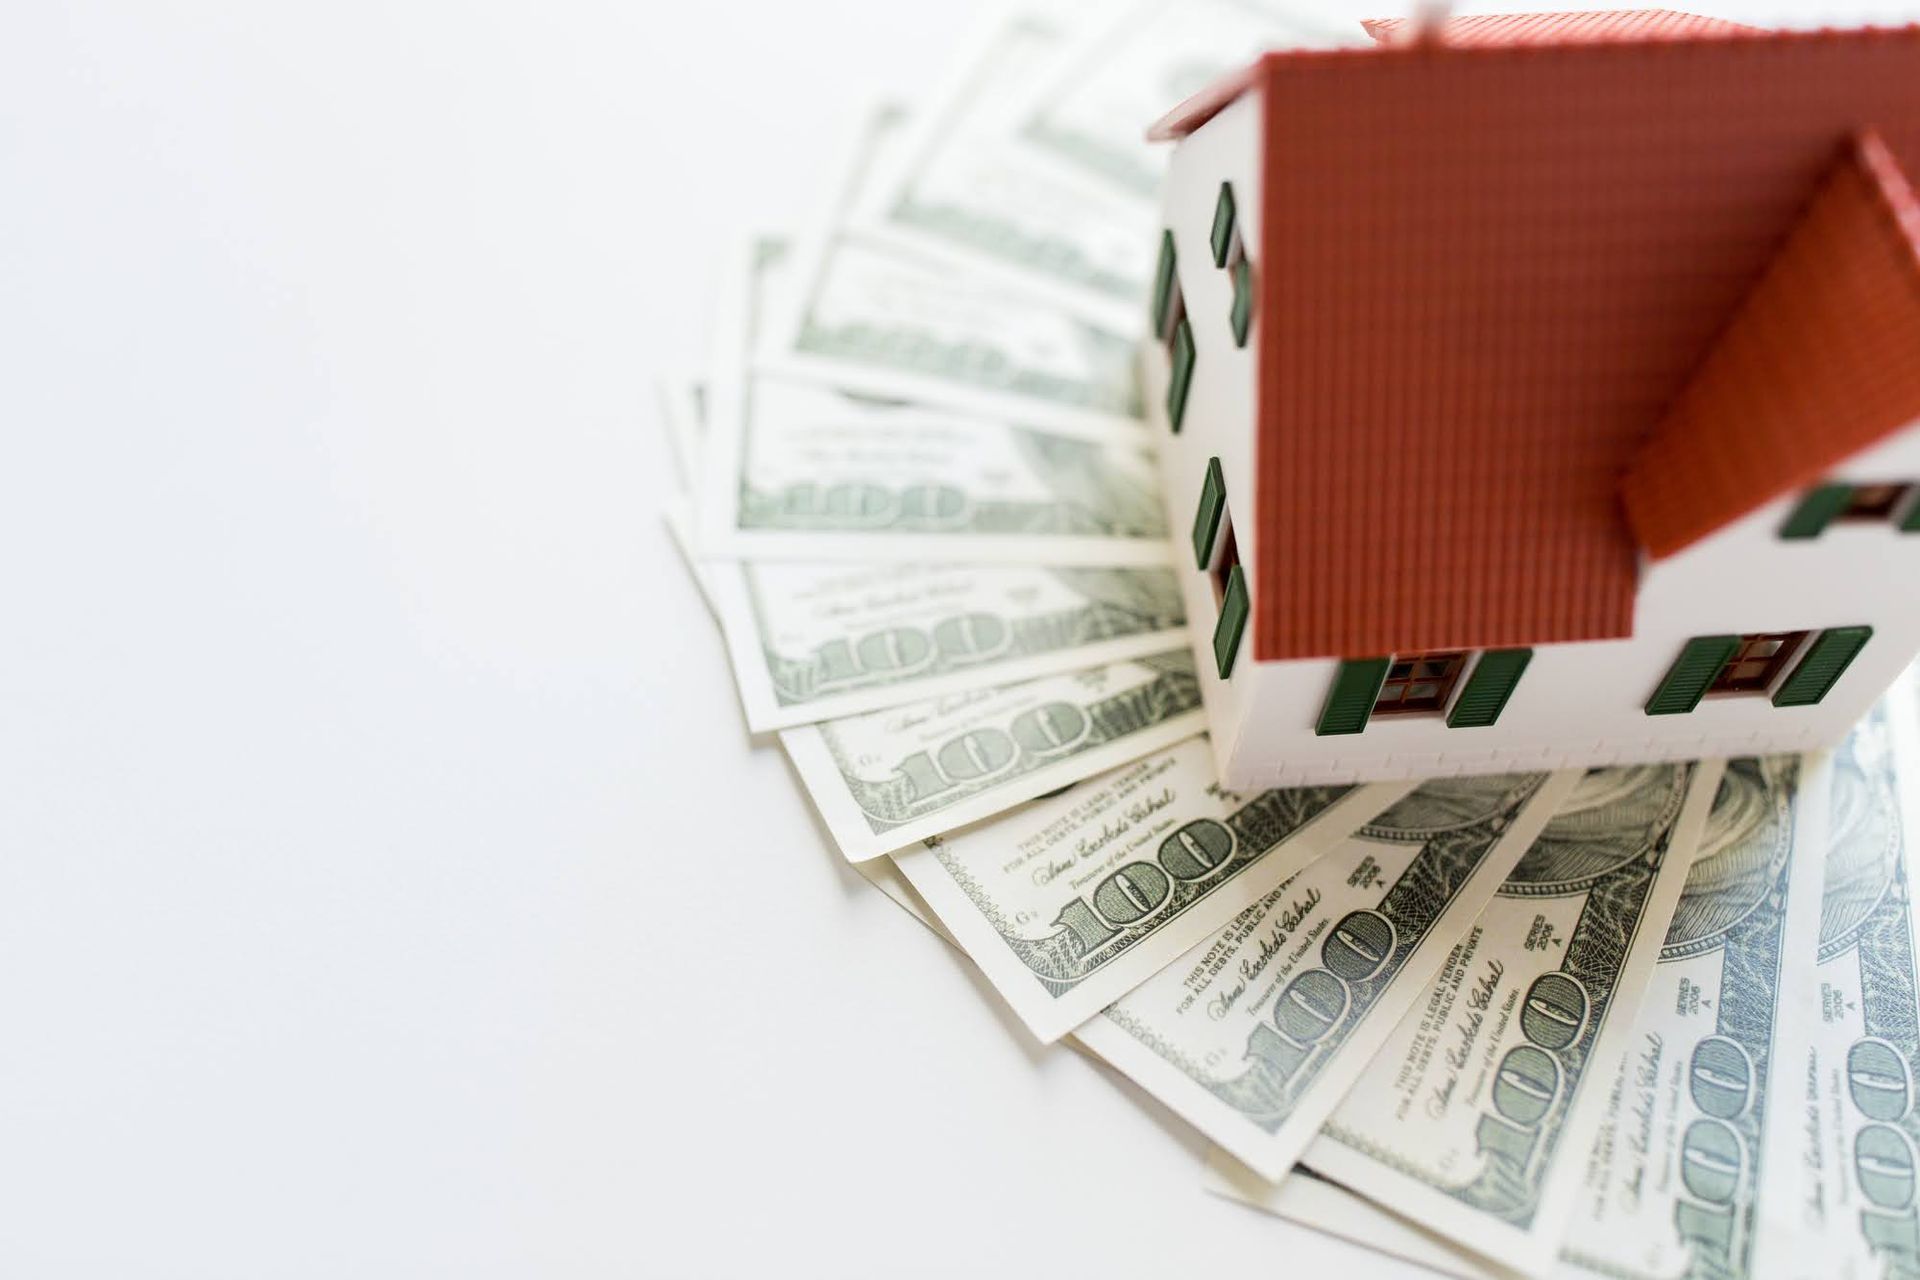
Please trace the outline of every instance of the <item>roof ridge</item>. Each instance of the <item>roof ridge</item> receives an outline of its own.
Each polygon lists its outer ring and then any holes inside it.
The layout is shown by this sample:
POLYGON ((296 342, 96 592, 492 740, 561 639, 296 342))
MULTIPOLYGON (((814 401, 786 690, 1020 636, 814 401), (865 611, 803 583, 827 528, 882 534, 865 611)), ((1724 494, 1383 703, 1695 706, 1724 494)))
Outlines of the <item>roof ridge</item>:
POLYGON ((1628 50, 1669 50, 1701 46, 1771 46, 1896 37, 1920 38, 1920 21, 1891 25, 1823 26, 1812 28, 1767 28, 1730 24, 1731 30, 1636 35, 1623 38, 1489 43, 1414 42, 1326 48, 1280 48, 1265 50, 1256 56, 1256 65, 1284 62, 1326 62, 1399 57, 1469 58, 1526 55, 1554 55, 1569 56, 1628 50))
POLYGON ((1705 49, 1754 51, 1824 43, 1905 40, 1920 44, 1920 21, 1895 25, 1825 26, 1798 30, 1736 26, 1734 30, 1642 35, 1618 39, 1453 44, 1442 42, 1375 43, 1331 48, 1287 48, 1266 50, 1171 108, 1146 129, 1149 141, 1170 141, 1186 136, 1257 84, 1266 82, 1280 69, 1336 69, 1418 59, 1435 61, 1508 58, 1521 59, 1620 57, 1630 53, 1669 56, 1705 49))
POLYGON ((1890 223, 1896 238, 1903 241, 1912 258, 1913 272, 1911 282, 1916 290, 1920 290, 1920 194, 1916 194, 1912 181, 1875 126, 1869 125, 1861 128, 1851 137, 1850 156, 1865 172, 1865 176, 1886 195, 1881 211, 1890 223))

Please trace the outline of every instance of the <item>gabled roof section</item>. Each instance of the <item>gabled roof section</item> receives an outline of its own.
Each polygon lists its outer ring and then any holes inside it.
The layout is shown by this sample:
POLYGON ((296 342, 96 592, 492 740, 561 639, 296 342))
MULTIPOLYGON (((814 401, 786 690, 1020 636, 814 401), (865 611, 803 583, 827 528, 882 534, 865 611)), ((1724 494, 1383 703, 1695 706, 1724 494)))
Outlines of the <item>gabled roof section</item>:
POLYGON ((1871 125, 1900 169, 1920 173, 1920 29, 1890 31, 1753 33, 1593 42, 1454 46, 1433 43, 1266 55, 1236 83, 1261 92, 1265 155, 1260 244, 1254 248, 1259 359, 1252 552, 1255 655, 1268 659, 1529 645, 1631 635, 1640 550, 1620 495, 1620 479, 1698 371, 1814 198, 1845 141, 1871 125))
POLYGON ((1641 544, 1655 557, 1670 555, 1787 491, 1811 484, 1846 458, 1920 418, 1920 208, 1910 182, 1878 135, 1869 129, 1851 141, 1781 249, 1661 423, 1637 452, 1621 485, 1627 516, 1641 544))
MULTIPOLYGON (((1720 19, 1662 9, 1587 12, 1479 15, 1451 18, 1441 23, 1437 38, 1448 45, 1469 46, 1624 41, 1733 34, 1757 29, 1720 19)), ((1404 18, 1362 20, 1365 32, 1384 45, 1405 42, 1413 36, 1418 24, 1404 18)))

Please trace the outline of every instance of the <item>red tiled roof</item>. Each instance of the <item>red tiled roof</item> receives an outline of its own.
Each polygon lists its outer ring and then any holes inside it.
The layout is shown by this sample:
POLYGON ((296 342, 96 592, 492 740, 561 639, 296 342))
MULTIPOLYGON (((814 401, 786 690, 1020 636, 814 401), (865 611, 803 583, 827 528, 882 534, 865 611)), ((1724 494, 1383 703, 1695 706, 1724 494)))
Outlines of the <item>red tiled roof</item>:
MULTIPOLYGON (((1226 85, 1264 89, 1265 175, 1258 254, 1259 432, 1255 453, 1254 652, 1262 660, 1619 638, 1631 634, 1639 549, 1618 490, 1623 472, 1691 380, 1857 129, 1876 127, 1893 162, 1920 174, 1920 28, 1893 31, 1729 34, 1678 39, 1459 46, 1432 44, 1267 55, 1226 85)), ((1162 137, 1187 133, 1228 100, 1212 91, 1161 122, 1162 137)))
POLYGON ((1642 545, 1655 557, 1670 555, 1784 492, 1808 486, 1842 460, 1920 417, 1920 206, 1906 177, 1875 133, 1866 130, 1849 146, 1774 260, 1666 416, 1637 452, 1620 487, 1628 518, 1642 545))
MULTIPOLYGON (((1441 25, 1438 35, 1444 43, 1457 46, 1595 42, 1718 35, 1752 31, 1756 28, 1720 19, 1662 9, 1590 11, 1586 12, 1478 15, 1450 18, 1441 25)), ((1363 20, 1362 26, 1371 37, 1386 45, 1410 39, 1417 26, 1412 20, 1401 18, 1363 20)))

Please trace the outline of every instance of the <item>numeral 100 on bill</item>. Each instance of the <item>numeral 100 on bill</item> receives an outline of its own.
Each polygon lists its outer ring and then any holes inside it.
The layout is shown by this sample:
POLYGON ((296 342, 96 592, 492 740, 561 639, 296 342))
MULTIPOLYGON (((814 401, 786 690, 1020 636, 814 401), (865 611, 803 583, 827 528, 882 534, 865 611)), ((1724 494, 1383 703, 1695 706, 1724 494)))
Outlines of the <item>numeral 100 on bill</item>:
POLYGON ((1555 1055, 1577 1041, 1588 1020, 1589 1001, 1585 988, 1575 979, 1557 970, 1540 975, 1529 987, 1521 1008, 1520 1026, 1525 1042, 1505 1052, 1489 1095, 1496 1114, 1482 1114, 1475 1131, 1479 1153, 1508 1163, 1516 1173, 1526 1169, 1539 1135, 1539 1125, 1558 1102, 1565 1076, 1555 1055))
POLYGON ((1861 1234, 1877 1252, 1891 1255, 1898 1262, 1891 1274, 1913 1274, 1920 1266, 1920 1212, 1916 1212, 1916 1156, 1912 1142, 1896 1123, 1909 1117, 1914 1099, 1911 1065, 1895 1046, 1883 1039, 1867 1037, 1853 1043, 1847 1057, 1847 1093, 1855 1109, 1869 1122, 1855 1135, 1853 1156, 1857 1183, 1868 1204, 1861 1209, 1861 1234))
POLYGON ((863 635, 856 640, 836 639, 814 648, 813 663, 821 687, 850 684, 877 676, 891 676, 915 671, 930 664, 937 657, 956 662, 973 662, 996 656, 1009 645, 1010 633, 1005 621, 992 614, 973 612, 940 620, 928 632, 917 627, 896 626, 863 635))
POLYGON ((1076 747, 1091 729, 1090 721, 1080 707, 1058 700, 1025 711, 1016 716, 1006 730, 990 725, 971 728, 931 751, 921 751, 902 759, 896 771, 910 786, 909 803, 918 803, 959 786, 993 777, 1015 762, 1023 751, 1030 756, 1048 757, 1076 747))
POLYGON ((1095 886, 1089 900, 1076 897, 1050 923, 1074 935, 1083 955, 1090 954, 1118 935, 1119 929, 1136 923, 1159 910, 1172 896, 1174 883, 1195 884, 1217 876, 1231 860, 1235 838, 1224 825, 1208 818, 1185 824, 1160 842, 1154 861, 1135 860, 1113 870, 1095 886))

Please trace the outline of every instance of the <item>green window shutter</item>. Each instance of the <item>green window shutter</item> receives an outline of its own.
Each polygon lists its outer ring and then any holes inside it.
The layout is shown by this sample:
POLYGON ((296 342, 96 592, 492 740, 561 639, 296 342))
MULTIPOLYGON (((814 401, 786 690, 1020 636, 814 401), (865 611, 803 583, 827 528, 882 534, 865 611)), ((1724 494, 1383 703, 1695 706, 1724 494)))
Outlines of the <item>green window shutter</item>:
POLYGON ((1697 637, 1688 642, 1645 707, 1646 714, 1654 715, 1690 713, 1739 647, 1740 638, 1735 635, 1697 637))
POLYGON ((1213 647, 1219 675, 1223 680, 1230 677, 1250 611, 1250 605, 1243 567, 1236 564, 1230 572, 1213 637, 1213 647))
POLYGON ((1776 707, 1808 706, 1818 704, 1830 690, 1871 637, 1872 627, 1861 625, 1826 629, 1817 635, 1806 653, 1774 693, 1772 701, 1776 707))
POLYGON ((1153 332, 1157 335, 1165 334, 1168 317, 1168 311, 1172 300, 1175 275, 1176 259, 1173 236, 1170 230, 1163 230, 1152 298, 1151 318, 1153 323, 1153 332))
POLYGON ((1316 728, 1316 733, 1323 736, 1361 732, 1367 723, 1390 665, 1390 658, 1382 658, 1342 661, 1316 728))
POLYGON ((1532 656, 1530 647, 1492 651, 1482 654, 1448 714, 1447 723, 1450 728, 1491 726, 1496 722, 1532 656))
POLYGON ((1166 407, 1172 431, 1177 434, 1182 428, 1185 409, 1195 364, 1195 350, 1190 324, 1184 315, 1174 330, 1172 342, 1172 372, 1167 392, 1166 407))
POLYGON ((1223 473, 1219 457, 1209 458, 1192 533, 1193 544, 1198 568, 1205 569, 1212 559, 1225 506, 1225 493, 1223 473))
POLYGON ((1920 498, 1916 498, 1910 502, 1906 512, 1899 525, 1899 529, 1904 533, 1911 533, 1920 532, 1920 498))
POLYGON ((1244 256, 1234 264, 1231 273, 1233 296, 1230 318, 1231 327, 1237 347, 1245 347, 1250 329, 1254 300, 1254 294, 1250 263, 1244 256))
POLYGON ((1215 267, 1224 267, 1231 247, 1236 214, 1235 200, 1230 183, 1222 182, 1216 204, 1211 231, 1211 245, 1215 267))
POLYGON ((1779 537, 1791 540, 1816 538, 1847 503, 1851 495, 1852 487, 1844 484, 1830 484, 1816 487, 1808 492, 1780 529, 1779 537))

